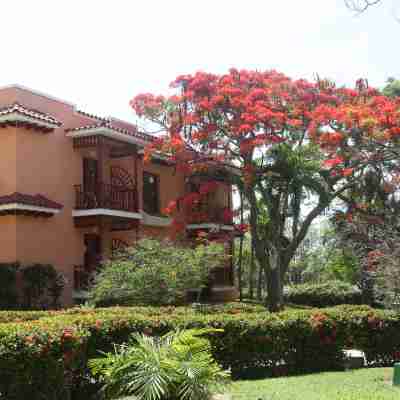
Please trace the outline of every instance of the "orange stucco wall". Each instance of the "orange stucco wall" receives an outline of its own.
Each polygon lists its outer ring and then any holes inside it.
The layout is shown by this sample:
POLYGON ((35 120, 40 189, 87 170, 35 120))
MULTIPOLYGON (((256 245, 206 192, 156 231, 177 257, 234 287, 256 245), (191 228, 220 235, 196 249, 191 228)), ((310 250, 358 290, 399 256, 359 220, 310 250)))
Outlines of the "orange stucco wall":
POLYGON ((158 164, 152 163, 145 163, 142 167, 144 171, 160 176, 160 212, 167 207, 169 202, 176 199, 184 194, 185 186, 184 176, 181 172, 175 171, 175 168, 171 166, 166 166, 158 164))
MULTIPOLYGON (((13 194, 16 190, 16 170, 15 166, 16 152, 16 128, 10 127, 0 130, 0 136, 1 143, 0 147, 1 151, 0 162, 0 193, 7 194, 13 194)), ((11 216, 4 216, 0 218, 0 262, 15 262, 17 257, 16 246, 16 218, 11 216)))
POLYGON ((75 202, 73 185, 81 182, 82 171, 80 154, 74 151, 70 139, 65 136, 65 127, 77 124, 90 123, 89 119, 76 113, 71 105, 60 102, 19 89, 0 90, 0 106, 6 106, 17 102, 27 107, 48 113, 63 122, 63 126, 53 132, 46 134, 22 127, 4 128, 0 130, 1 145, 0 170, 0 195, 7 195, 17 192, 34 195, 39 193, 65 206, 60 213, 50 218, 24 216, 12 217, 0 217, 0 262, 18 261, 24 264, 35 263, 49 263, 65 274, 69 282, 64 294, 64 304, 70 304, 73 278, 73 266, 82 264, 84 248, 82 233, 73 226, 72 211, 75 202))
MULTIPOLYGON (((71 297, 73 277, 73 266, 82 264, 84 248, 81 232, 74 227, 72 216, 72 210, 75 202, 73 186, 81 181, 82 170, 80 154, 73 150, 71 140, 65 136, 64 127, 57 129, 51 133, 45 134, 18 127, 16 134, 17 149, 16 156, 16 192, 33 195, 39 193, 59 203, 64 206, 60 213, 50 218, 24 216, 17 217, 16 236, 17 260, 23 264, 34 263, 48 263, 53 265, 66 276, 69 283, 64 293, 64 303, 69 305, 72 301, 71 297)), ((24 94, 19 96, 19 101, 23 104, 51 114, 66 124, 70 123, 69 118, 74 115, 72 108, 63 104, 37 97, 33 98, 24 94)))
POLYGON ((4 216, 0 218, 0 263, 11 263, 17 261, 16 230, 16 216, 4 216))

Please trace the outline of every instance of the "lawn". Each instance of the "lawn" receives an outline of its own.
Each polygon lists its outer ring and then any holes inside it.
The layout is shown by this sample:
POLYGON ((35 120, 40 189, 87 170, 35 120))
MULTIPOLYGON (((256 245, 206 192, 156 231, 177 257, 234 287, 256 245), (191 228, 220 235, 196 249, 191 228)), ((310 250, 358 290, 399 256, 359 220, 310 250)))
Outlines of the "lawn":
POLYGON ((322 373, 295 377, 281 378, 272 378, 259 380, 235 381, 229 391, 233 394, 233 400, 351 400, 396 400, 400 399, 400 388, 394 388, 387 382, 392 380, 392 368, 377 368, 375 369, 367 369, 344 372, 338 372, 322 373))

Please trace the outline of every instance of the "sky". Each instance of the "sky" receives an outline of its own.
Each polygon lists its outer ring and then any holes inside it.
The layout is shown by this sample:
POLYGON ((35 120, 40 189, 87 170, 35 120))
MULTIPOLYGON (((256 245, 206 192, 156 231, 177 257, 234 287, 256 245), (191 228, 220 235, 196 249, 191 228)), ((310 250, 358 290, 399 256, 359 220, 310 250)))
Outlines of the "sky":
POLYGON ((312 79, 315 74, 333 79, 340 84, 351 85, 358 77, 366 77, 372 86, 381 87, 389 76, 400 76, 400 60, 397 43, 400 37, 400 23, 395 21, 393 6, 398 0, 384 0, 381 5, 358 17, 345 8, 342 0, 112 0, 51 0, 2 1, 2 16, 0 25, 2 58, 0 85, 20 84, 71 102, 85 111, 135 122, 135 118, 128 104, 132 97, 141 92, 167 93, 170 82, 179 74, 203 71, 222 73, 232 67, 263 70, 276 69, 292 77, 312 79))

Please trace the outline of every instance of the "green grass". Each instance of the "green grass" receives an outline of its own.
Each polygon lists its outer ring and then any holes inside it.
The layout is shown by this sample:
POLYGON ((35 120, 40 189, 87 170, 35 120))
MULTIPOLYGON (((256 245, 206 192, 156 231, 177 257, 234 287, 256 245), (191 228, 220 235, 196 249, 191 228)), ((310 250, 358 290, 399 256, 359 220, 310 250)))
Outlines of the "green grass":
POLYGON ((377 368, 375 369, 367 369, 344 372, 332 372, 293 377, 281 378, 272 378, 259 380, 243 381, 237 381, 232 384, 229 391, 233 396, 233 400, 351 400, 400 400, 400 388, 391 387, 391 382, 393 370, 390 368, 377 368))

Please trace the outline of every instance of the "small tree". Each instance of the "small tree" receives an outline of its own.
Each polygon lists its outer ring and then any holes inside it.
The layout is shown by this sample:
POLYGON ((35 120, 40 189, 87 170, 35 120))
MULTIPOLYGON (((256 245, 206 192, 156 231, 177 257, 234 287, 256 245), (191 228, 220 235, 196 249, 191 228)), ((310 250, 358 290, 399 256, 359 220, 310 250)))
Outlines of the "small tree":
MULTIPOLYGON (((268 289, 268 306, 273 312, 283 307, 283 282, 289 265, 314 220, 326 210, 333 202, 343 198, 347 191, 357 186, 357 182, 373 167, 390 174, 400 158, 398 139, 400 135, 400 103, 388 98, 368 86, 366 81, 359 80, 355 89, 339 88, 327 80, 318 80, 314 83, 303 80, 293 80, 275 71, 258 72, 232 69, 229 73, 222 75, 203 73, 180 76, 171 84, 177 94, 167 97, 145 94, 136 96, 131 103, 137 114, 159 127, 165 135, 156 139, 145 151, 146 160, 159 151, 170 155, 172 162, 188 173, 207 170, 212 175, 217 167, 225 169, 230 181, 239 187, 250 207, 250 226, 257 260, 264 267, 268 289), (268 215, 268 224, 260 226, 260 217, 268 215)), ((188 200, 198 201, 197 197, 187 195, 188 200)))
POLYGON ((17 271, 19 267, 19 263, 0 263, 0 280, 1 284, 0 289, 0 310, 8 310, 18 308, 17 282, 17 271))
POLYGON ((384 304, 387 308, 392 308, 400 310, 400 251, 398 245, 400 241, 400 235, 397 231, 396 234, 390 238, 387 238, 381 249, 370 253, 369 258, 370 263, 375 264, 376 276, 376 286, 379 300, 382 300, 384 304))
POLYGON ((200 289, 205 287, 212 269, 221 265, 226 258, 222 245, 214 243, 201 244, 193 248, 181 246, 167 241, 162 242, 152 239, 142 239, 133 247, 128 249, 105 264, 95 279, 95 283, 89 292, 89 299, 93 304, 105 306, 118 304, 131 305, 135 304, 148 305, 174 305, 182 303, 185 299, 187 289, 200 289))
POLYGON ((59 305, 59 300, 65 286, 65 279, 63 275, 57 272, 54 266, 46 264, 33 264, 24 267, 22 270, 23 286, 24 299, 25 307, 36 309, 57 308, 59 305))

